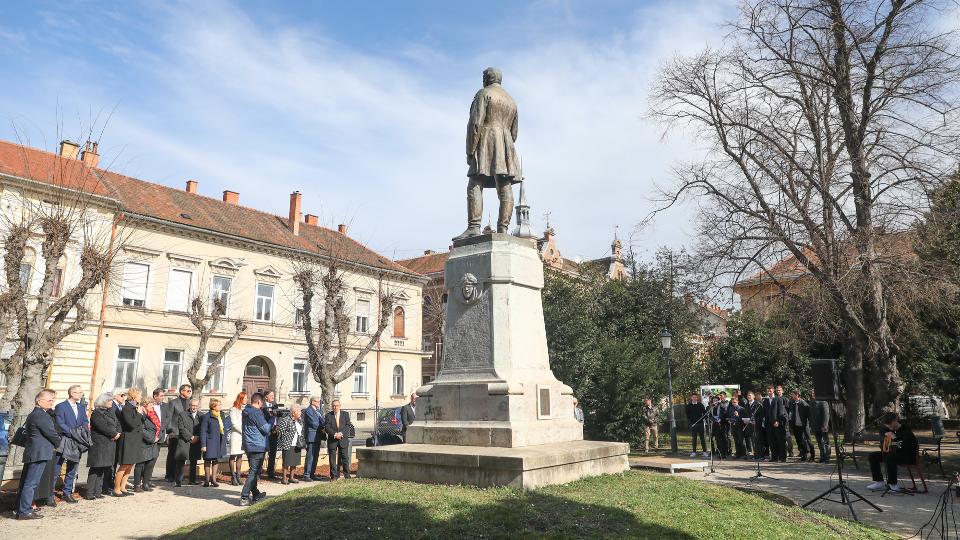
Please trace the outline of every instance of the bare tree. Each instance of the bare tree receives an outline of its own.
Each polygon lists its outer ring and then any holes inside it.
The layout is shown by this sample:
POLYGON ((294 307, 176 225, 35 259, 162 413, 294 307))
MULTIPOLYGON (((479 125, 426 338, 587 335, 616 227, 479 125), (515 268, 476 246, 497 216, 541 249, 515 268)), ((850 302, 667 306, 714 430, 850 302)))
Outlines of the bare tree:
POLYGON ((379 290, 379 311, 376 328, 360 345, 355 354, 351 352, 350 314, 346 311, 344 296, 346 292, 345 275, 338 261, 333 259, 323 268, 303 266, 296 270, 294 277, 303 300, 303 321, 302 326, 307 346, 309 362, 314 379, 321 384, 324 410, 329 410, 336 390, 336 385, 350 377, 377 343, 388 325, 395 303, 395 294, 379 290), (314 301, 318 290, 322 290, 322 300, 319 306, 322 310, 321 321, 314 321, 314 301))
POLYGON ((436 371, 430 375, 435 377, 442 367, 442 351, 446 319, 446 305, 444 301, 444 292, 442 288, 424 288, 423 293, 422 326, 424 330, 423 334, 432 337, 432 342, 436 371))
POLYGON ((86 328, 92 317, 87 304, 89 294, 105 284, 113 268, 116 252, 123 243, 119 217, 111 220, 105 216, 116 209, 95 201, 91 194, 96 178, 91 170, 74 159, 57 156, 42 166, 28 156, 29 149, 22 148, 27 178, 44 183, 50 190, 42 196, 25 187, 19 192, 8 183, 7 196, 18 200, 8 200, 0 224, 0 250, 3 262, 3 278, 0 286, 0 338, 14 350, 9 358, 0 364, 0 370, 6 378, 6 390, 0 401, 0 411, 11 411, 15 418, 22 418, 34 407, 33 397, 45 384, 48 371, 53 360, 53 351, 65 338, 86 328), (61 262, 67 252, 78 257, 79 275, 67 280, 61 262))
POLYGON ((957 109, 952 92, 958 77, 955 31, 938 31, 930 24, 943 4, 918 0, 752 0, 741 2, 739 19, 731 23, 727 47, 673 59, 662 67, 651 93, 651 115, 669 127, 688 127, 709 147, 704 160, 676 167, 679 186, 664 193, 667 206, 686 196, 699 197, 701 243, 699 248, 708 276, 728 282, 758 270, 764 278, 788 292, 791 286, 769 271, 772 263, 792 255, 830 303, 845 347, 848 429, 860 429, 864 424, 865 379, 871 382, 872 412, 895 407, 903 387, 897 365, 897 346, 891 331, 888 276, 897 274, 884 269, 899 262, 878 250, 881 237, 910 226, 927 205, 926 194, 946 177, 958 154, 957 109))
POLYGON ((226 313, 226 306, 220 297, 213 298, 213 306, 208 317, 207 313, 206 304, 202 298, 198 296, 191 301, 190 321, 199 333, 199 341, 186 373, 188 381, 194 392, 193 397, 198 400, 202 399, 203 391, 210 381, 221 372, 225 355, 236 343, 247 328, 246 322, 240 319, 233 320, 233 331, 231 335, 221 346, 214 360, 209 366, 201 378, 198 374, 206 363, 208 342, 226 313))

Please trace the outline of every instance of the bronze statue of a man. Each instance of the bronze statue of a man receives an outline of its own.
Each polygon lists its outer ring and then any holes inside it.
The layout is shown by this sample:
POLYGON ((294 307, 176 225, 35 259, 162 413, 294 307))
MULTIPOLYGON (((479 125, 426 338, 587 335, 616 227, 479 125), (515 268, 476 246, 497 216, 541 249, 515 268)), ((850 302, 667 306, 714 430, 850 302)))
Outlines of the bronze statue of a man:
POLYGON ((483 204, 482 188, 496 188, 500 204, 496 232, 507 233, 513 210, 513 184, 522 181, 518 158, 514 145, 518 130, 517 106, 512 98, 501 86, 502 76, 500 69, 488 68, 483 71, 483 88, 476 93, 471 106, 466 139, 466 149, 468 168, 467 205, 467 229, 453 240, 462 239, 480 235, 480 228, 483 204))

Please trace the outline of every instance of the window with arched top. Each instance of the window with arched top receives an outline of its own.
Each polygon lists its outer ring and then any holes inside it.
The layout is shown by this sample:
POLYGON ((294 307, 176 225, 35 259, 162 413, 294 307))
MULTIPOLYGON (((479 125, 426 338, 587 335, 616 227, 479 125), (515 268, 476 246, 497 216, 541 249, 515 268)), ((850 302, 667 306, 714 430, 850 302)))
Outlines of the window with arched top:
POLYGON ((399 306, 394 309, 394 324, 393 337, 401 338, 405 337, 405 312, 403 308, 399 306))
POLYGON ((249 361, 245 368, 245 376, 254 377, 270 377, 270 369, 266 361, 262 358, 257 357, 249 361))
POLYGON ((392 388, 392 395, 397 396, 404 395, 404 371, 402 366, 398 365, 393 368, 392 381, 393 381, 392 388))

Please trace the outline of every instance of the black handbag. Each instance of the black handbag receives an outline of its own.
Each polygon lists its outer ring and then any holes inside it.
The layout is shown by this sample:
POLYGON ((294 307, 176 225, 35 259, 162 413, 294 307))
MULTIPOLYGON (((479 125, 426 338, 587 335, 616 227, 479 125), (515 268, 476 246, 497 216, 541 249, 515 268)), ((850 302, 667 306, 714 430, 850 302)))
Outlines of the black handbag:
POLYGON ((20 426, 16 431, 10 441, 11 444, 16 446, 25 447, 28 440, 26 426, 20 426))

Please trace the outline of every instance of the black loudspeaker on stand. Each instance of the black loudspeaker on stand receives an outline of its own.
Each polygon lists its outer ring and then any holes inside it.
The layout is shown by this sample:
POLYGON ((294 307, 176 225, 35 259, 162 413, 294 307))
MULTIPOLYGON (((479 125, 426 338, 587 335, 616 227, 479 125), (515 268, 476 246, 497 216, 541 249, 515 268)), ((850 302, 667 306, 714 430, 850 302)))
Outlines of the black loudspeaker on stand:
POLYGON ((839 374, 837 370, 837 361, 834 359, 813 359, 811 362, 811 376, 813 380, 813 386, 817 399, 832 402, 837 401, 841 401, 841 396, 839 386, 839 374))
POLYGON ((839 379, 835 359, 818 359, 811 361, 811 369, 816 399, 830 402, 830 421, 836 455, 836 470, 838 478, 837 484, 801 506, 805 508, 817 501, 821 500, 839 503, 846 506, 854 520, 859 521, 853 506, 855 502, 863 501, 879 512, 883 510, 846 485, 843 473, 843 465, 845 454, 838 435, 833 402, 841 401, 841 393, 839 389, 839 379), (828 497, 834 492, 838 492, 840 496, 839 500, 828 497))

